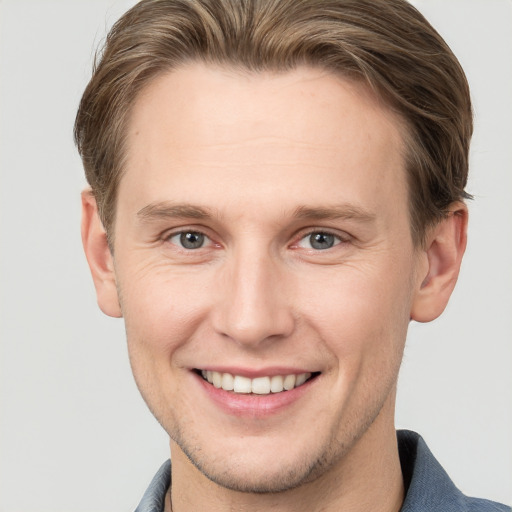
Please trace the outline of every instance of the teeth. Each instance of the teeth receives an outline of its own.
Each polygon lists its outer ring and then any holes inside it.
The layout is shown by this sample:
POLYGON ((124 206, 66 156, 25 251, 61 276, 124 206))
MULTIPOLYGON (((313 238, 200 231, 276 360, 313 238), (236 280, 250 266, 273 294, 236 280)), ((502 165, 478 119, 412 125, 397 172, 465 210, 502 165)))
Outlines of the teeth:
POLYGON ((285 390, 290 390, 294 388, 295 387, 296 377, 295 375, 287 375, 284 379, 283 386, 285 390))
POLYGON ((222 383, 221 387, 225 390, 230 391, 234 389, 234 377, 230 374, 225 372, 222 376, 222 383))
POLYGON ((216 387, 228 391, 233 391, 236 393, 250 394, 248 393, 263 395, 291 390, 305 383, 311 377, 311 373, 293 374, 281 376, 280 375, 269 377, 259 377, 252 379, 246 377, 213 371, 207 370, 202 370, 201 374, 203 378, 216 387))
POLYGON ((240 376, 235 376, 234 379, 234 392, 239 393, 251 393, 252 389, 252 383, 250 378, 248 378, 240 376))
POLYGON ((270 391, 274 393, 281 392, 284 390, 283 381, 283 377, 281 376, 273 376, 270 380, 270 391))
POLYGON ((303 384, 304 384, 308 377, 307 378, 307 374, 304 373, 302 374, 297 375, 295 383, 295 387, 297 387, 303 384))
POLYGON ((213 384, 216 388, 220 388, 222 383, 222 374, 221 374, 218 372, 212 372, 212 378, 213 384))
POLYGON ((271 390, 270 383, 270 378, 268 377, 258 377, 260 378, 256 378, 252 379, 252 393, 259 394, 269 394, 271 390))

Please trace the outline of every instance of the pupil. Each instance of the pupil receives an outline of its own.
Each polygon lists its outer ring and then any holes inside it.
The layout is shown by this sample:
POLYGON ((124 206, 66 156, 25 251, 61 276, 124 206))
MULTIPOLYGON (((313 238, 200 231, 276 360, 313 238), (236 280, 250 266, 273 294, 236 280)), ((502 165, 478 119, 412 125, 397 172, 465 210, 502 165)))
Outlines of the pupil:
POLYGON ((189 249, 195 249, 199 248, 203 245, 204 241, 204 235, 200 233, 194 232, 185 232, 180 235, 180 242, 184 248, 189 249))
POLYGON ((333 247, 334 243, 334 235, 326 233, 315 233, 310 236, 310 240, 311 246, 315 249, 327 249, 333 247))

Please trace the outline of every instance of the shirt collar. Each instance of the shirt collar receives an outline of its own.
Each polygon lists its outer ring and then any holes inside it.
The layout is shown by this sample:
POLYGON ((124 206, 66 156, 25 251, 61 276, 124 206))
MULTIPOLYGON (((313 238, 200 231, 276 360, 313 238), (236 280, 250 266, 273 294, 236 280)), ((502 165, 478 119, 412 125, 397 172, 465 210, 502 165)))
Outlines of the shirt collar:
POLYGON ((465 497, 455 486, 445 471, 432 454, 422 437, 414 432, 406 430, 397 431, 399 452, 406 493, 401 512, 418 512, 427 510, 431 512, 446 512, 452 510, 463 511, 462 503, 465 497))

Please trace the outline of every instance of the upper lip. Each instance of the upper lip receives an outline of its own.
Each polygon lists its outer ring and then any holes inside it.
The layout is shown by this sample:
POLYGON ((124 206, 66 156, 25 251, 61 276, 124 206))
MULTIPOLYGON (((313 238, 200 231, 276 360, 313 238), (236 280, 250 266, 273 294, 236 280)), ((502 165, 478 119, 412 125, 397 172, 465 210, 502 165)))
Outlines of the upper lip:
POLYGON ((196 370, 213 371, 221 373, 228 373, 232 375, 237 375, 253 379, 259 377, 285 375, 309 373, 318 373, 318 371, 302 368, 304 367, 275 366, 260 368, 248 368, 227 366, 211 365, 204 366, 200 366, 193 368, 196 370))

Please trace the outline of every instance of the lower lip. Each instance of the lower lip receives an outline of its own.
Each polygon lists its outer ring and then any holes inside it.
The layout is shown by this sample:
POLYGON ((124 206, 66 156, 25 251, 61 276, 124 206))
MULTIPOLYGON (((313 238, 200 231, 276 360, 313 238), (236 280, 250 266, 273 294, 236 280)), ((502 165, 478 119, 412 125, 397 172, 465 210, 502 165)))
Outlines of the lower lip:
POLYGON ((243 394, 225 390, 216 387, 204 380, 201 376, 194 374, 202 388, 213 402, 226 412, 233 415, 238 416, 265 417, 279 412, 295 403, 308 391, 318 378, 318 376, 311 379, 302 385, 291 390, 278 393, 271 393, 266 395, 250 394, 243 394))

